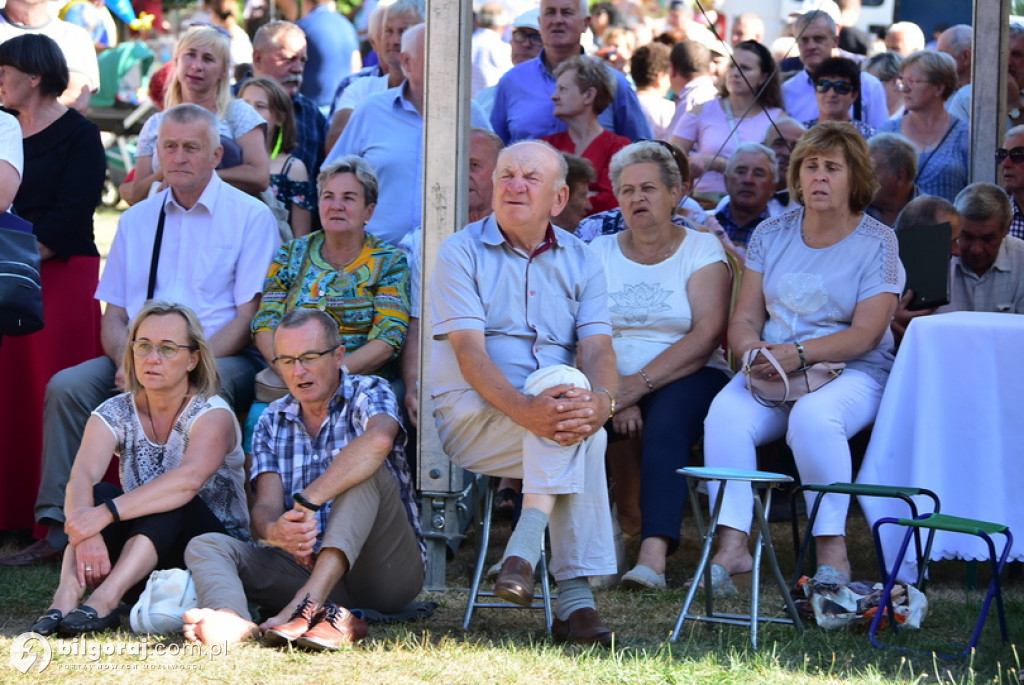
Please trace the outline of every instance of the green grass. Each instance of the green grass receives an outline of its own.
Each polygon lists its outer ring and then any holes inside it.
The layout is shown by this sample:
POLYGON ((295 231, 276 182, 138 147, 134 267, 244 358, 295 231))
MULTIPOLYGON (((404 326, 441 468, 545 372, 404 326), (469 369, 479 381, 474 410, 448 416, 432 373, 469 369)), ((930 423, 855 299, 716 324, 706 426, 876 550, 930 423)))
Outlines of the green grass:
MULTIPOLYGON (((961 660, 940 659, 928 654, 875 649, 864 633, 823 631, 812 624, 801 637, 787 626, 762 625, 759 651, 750 649, 747 628, 688 622, 677 644, 667 641, 684 597, 683 582, 691 574, 698 552, 691 525, 680 551, 669 560, 669 592, 631 592, 616 588, 596 592, 598 607, 607 624, 618 633, 613 650, 555 646, 544 632, 541 612, 524 610, 478 611, 469 632, 460 630, 467 595, 463 589, 421 595, 440 604, 432 619, 394 626, 374 626, 365 645, 335 654, 316 654, 266 648, 254 643, 231 648, 227 654, 211 658, 177 655, 140 662, 137 658, 109 656, 92 663, 83 655, 58 655, 46 671, 32 678, 44 683, 113 682, 176 682, 330 683, 346 681, 369 683, 716 683, 979 683, 1020 684, 1021 662, 1015 646, 1001 644, 994 612, 990 617, 976 655, 961 660)), ((964 562, 934 562, 928 592, 931 612, 921 632, 885 633, 884 640, 915 648, 968 639, 984 590, 964 590, 964 562)), ((9 654, 12 640, 44 609, 57 580, 56 566, 26 569, 0 568, 0 654, 9 654)), ((867 526, 856 510, 851 514, 850 543, 856 578, 877 577, 867 526)), ((1024 635, 1024 587, 1018 570, 1003 582, 1011 639, 1024 635)), ((466 545, 448 566, 450 587, 466 588, 473 559, 472 545, 466 545)), ((787 524, 774 524, 773 531, 783 569, 793 568, 787 524)), ((139 641, 139 637, 122 632, 89 639, 100 646, 139 641)), ((0 682, 27 682, 27 678, 0 662, 0 682)), ((765 591, 762 606, 768 610, 781 605, 777 595, 765 591)), ((745 603, 741 597, 722 604, 721 609, 742 611, 745 603)), ((492 544, 495 556, 504 542, 500 527, 492 544)), ((982 571, 977 581, 982 589, 988 581, 982 571)), ((169 638, 162 643, 180 645, 180 638, 169 638)))

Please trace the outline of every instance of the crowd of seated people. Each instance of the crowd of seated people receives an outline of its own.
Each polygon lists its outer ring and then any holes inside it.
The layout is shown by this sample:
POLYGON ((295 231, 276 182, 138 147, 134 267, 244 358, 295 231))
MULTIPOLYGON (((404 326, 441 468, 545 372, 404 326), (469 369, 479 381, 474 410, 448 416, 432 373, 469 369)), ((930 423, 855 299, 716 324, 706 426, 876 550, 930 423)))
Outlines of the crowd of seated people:
MULTIPOLYGON (((0 465, 0 531, 40 526, 41 540, 0 558, 0 566, 62 561, 59 585, 34 631, 72 635, 119 626, 118 605, 153 568, 187 565, 196 573, 200 605, 183 618, 186 638, 211 644, 263 635, 269 643, 331 650, 360 640, 368 628, 357 608, 397 613, 423 587, 426 556, 407 452, 408 431, 420 427, 419 391, 432 395, 441 445, 457 465, 503 479, 498 507, 522 510, 496 570, 498 596, 529 607, 545 528, 552 538, 551 570, 560 585, 553 634, 558 641, 611 644, 588 579, 621 574, 622 585, 661 590, 683 529, 686 489, 677 475, 702 437, 706 465, 754 469, 758 446, 785 438, 804 484, 853 480, 848 438, 873 422, 900 339, 913 318, 937 312, 910 310, 896 231, 949 221, 952 302, 944 309, 1024 313, 1024 127, 1011 128, 993 156, 1006 186, 968 182, 969 144, 962 28, 928 50, 902 25, 885 37, 894 50, 871 59, 841 50, 838 18, 814 9, 795 19, 795 71, 782 74, 752 15, 745 15, 727 46, 685 9, 662 27, 645 15, 601 11, 607 29, 593 36, 582 0, 547 0, 513 20, 491 2, 477 40, 489 55, 469 138, 470 224, 443 242, 435 264, 422 263, 423 121, 426 81, 425 1, 397 0, 372 12, 371 41, 379 63, 338 80, 330 133, 320 105, 299 93, 307 46, 299 26, 275 21, 256 34, 252 64, 232 92, 231 40, 214 26, 192 25, 175 45, 164 109, 142 129, 135 176, 121 188, 127 202, 101 278, 92 224, 104 157, 96 126, 62 103, 71 66, 51 38, 29 34, 0 43, 0 186, 0 203, 32 223, 42 260, 48 322, 44 331, 0 346, 0 370, 25 391, 0 397, 5 434, 21 436, 0 465), (752 400, 745 382, 778 373, 759 350, 769 351, 788 374, 820 361, 846 363, 841 377, 787 407, 767 408, 752 400), (622 559, 613 541, 616 527, 639 542, 634 558, 622 559), (432 347, 432 368, 419 369, 420 334, 432 347), (119 456, 118 485, 104 482, 113 455, 119 456), (431 289, 431 308, 422 313, 420 279, 431 289), (750 354, 742 373, 728 362, 750 354)), ((733 592, 733 577, 751 570, 749 489, 711 490, 723 503, 709 592, 733 592)), ((815 523, 819 582, 848 583, 845 497, 829 496, 815 523)))

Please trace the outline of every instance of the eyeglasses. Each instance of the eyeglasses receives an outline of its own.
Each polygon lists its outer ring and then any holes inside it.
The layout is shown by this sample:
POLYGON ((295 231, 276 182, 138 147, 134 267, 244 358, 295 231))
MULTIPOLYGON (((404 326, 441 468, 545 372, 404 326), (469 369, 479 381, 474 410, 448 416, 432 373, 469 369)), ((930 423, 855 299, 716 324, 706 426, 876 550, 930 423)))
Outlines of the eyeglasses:
POLYGON ((819 79, 815 84, 815 90, 819 93, 825 94, 831 89, 835 91, 837 95, 847 95, 853 92, 854 89, 852 83, 845 81, 832 81, 823 79, 819 79))
POLYGON ((1009 150, 1002 148, 997 148, 995 152, 995 159, 997 163, 1002 163, 1008 156, 1012 163, 1017 164, 1024 163, 1024 147, 1016 147, 1009 150))
POLYGON ((540 46, 542 43, 542 37, 540 33, 530 32, 520 29, 513 30, 512 37, 513 41, 520 43, 524 43, 528 42, 535 46, 540 46))
POLYGON ((157 344, 145 340, 141 341, 130 341, 134 355, 141 358, 146 358, 150 356, 155 349, 162 359, 170 360, 176 357, 181 349, 186 349, 194 351, 198 350, 198 346, 185 345, 181 345, 171 342, 164 342, 157 344))
POLYGON ((308 352, 296 357, 290 356, 277 356, 272 361, 276 364, 284 368, 289 369, 297 362, 301 362, 305 368, 317 361, 321 358, 337 349, 341 345, 337 345, 328 349, 318 352, 308 352))

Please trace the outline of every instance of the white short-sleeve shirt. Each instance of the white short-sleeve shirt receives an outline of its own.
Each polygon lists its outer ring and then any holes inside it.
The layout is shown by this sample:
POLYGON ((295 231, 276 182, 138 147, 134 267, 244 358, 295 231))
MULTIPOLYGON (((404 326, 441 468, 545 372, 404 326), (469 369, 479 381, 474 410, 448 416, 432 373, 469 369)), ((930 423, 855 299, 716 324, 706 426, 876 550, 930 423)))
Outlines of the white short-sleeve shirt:
POLYGON ((261 293, 265 276, 280 243, 276 220, 268 207, 257 199, 225 183, 214 172, 199 201, 187 211, 174 200, 169 189, 131 207, 122 215, 96 295, 97 299, 124 308, 131 319, 145 304, 154 242, 161 207, 166 205, 165 227, 161 245, 154 298, 187 305, 195 312, 203 326, 206 337, 210 338, 237 315, 237 309, 261 293))
MULTIPOLYGON (((662 262, 651 265, 641 264, 627 258, 620 249, 618 235, 604 235, 596 238, 589 244, 603 264, 608 282, 609 310, 613 331, 613 345, 620 375, 632 375, 673 344, 683 338, 692 328, 692 312, 688 282, 691 276, 705 266, 727 260, 720 241, 713 234, 682 228, 686 236, 672 256, 662 262)), ((707 365, 725 370, 729 369, 720 348, 712 356, 707 365)))
POLYGON ((4 112, 0 112, 0 161, 7 161, 17 172, 20 178, 23 174, 23 139, 21 126, 16 118, 4 112))

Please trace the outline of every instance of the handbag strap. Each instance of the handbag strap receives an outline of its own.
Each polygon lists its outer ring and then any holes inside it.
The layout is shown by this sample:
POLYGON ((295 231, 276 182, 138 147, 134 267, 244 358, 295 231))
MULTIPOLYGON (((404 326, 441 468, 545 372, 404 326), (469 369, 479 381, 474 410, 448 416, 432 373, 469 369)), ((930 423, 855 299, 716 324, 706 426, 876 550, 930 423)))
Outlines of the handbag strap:
POLYGON ((166 212, 165 204, 162 204, 159 216, 152 254, 150 268, 146 301, 150 300, 154 297, 155 290, 157 270, 161 248, 166 212))
POLYGON ((924 170, 935 154, 943 145, 952 131, 957 127, 959 121, 956 117, 952 117, 951 125, 948 127, 944 135, 937 145, 932 150, 924 161, 919 167, 917 175, 915 177, 915 184, 919 180, 924 170))
POLYGON ((783 399, 776 401, 766 400, 755 393, 754 384, 748 381, 747 385, 751 395, 757 402, 763 406, 770 408, 778 408, 787 402, 790 394, 790 387, 788 375, 783 369, 781 365, 768 348, 752 348, 745 353, 744 358, 744 366, 749 368, 758 354, 762 355, 774 369, 784 387, 784 394, 783 399))

